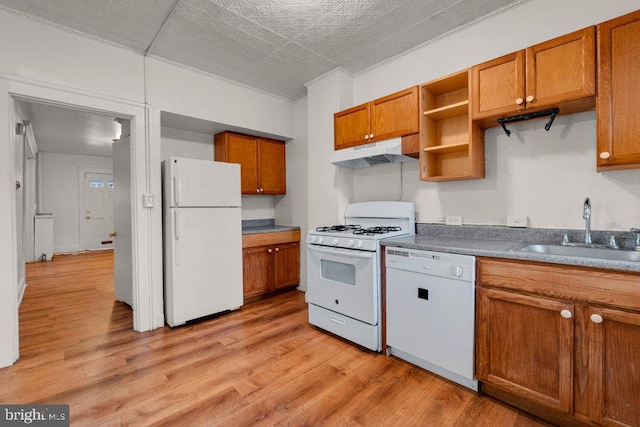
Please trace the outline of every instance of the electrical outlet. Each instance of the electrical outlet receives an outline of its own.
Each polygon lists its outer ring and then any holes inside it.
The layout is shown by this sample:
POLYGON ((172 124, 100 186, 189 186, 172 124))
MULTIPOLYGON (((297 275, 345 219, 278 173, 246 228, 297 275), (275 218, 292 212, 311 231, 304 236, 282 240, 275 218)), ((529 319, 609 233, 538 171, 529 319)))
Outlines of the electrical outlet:
POLYGON ((462 225, 463 221, 463 217, 461 216, 446 216, 445 219, 445 224, 448 225, 462 225))
POLYGON ((507 226, 510 227, 523 228, 527 228, 528 226, 528 217, 526 216, 521 217, 519 216, 508 216, 507 219, 507 226))

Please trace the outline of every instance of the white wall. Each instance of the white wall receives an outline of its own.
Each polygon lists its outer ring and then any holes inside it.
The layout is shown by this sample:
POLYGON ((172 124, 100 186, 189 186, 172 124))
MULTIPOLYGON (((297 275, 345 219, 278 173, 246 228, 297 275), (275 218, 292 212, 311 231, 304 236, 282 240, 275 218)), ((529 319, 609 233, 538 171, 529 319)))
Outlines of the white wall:
POLYGON ((293 105, 291 101, 234 83, 211 75, 188 69, 154 58, 146 58, 147 103, 157 111, 164 111, 218 123, 276 135, 288 139, 293 136, 293 105))
POLYGON ((164 160, 170 157, 180 157, 205 160, 213 160, 214 156, 213 141, 213 136, 211 135, 193 132, 185 130, 166 127, 161 127, 161 159, 164 160))
POLYGON ((333 113, 351 107, 352 92, 351 75, 339 68, 307 84, 308 101, 307 112, 307 139, 308 149, 307 174, 308 220, 307 225, 314 227, 319 225, 338 224, 344 222, 343 215, 344 207, 352 198, 353 177, 350 170, 335 167, 329 163, 333 153, 334 136, 333 129, 333 113))
POLYGON ((48 25, 0 9, 0 73, 4 73, 75 89, 93 92, 111 97, 142 102, 144 98, 143 74, 144 69, 142 56, 126 49, 122 49, 48 25))
MULTIPOLYGON (((294 108, 294 139, 286 144, 287 194, 278 200, 275 209, 275 218, 277 218, 277 224, 288 225, 297 225, 301 227, 301 235, 304 242, 307 231, 308 205, 303 202, 307 199, 308 183, 307 169, 308 147, 307 140, 308 136, 307 127, 307 100, 305 96, 296 102, 294 108)), ((307 290, 306 245, 302 242, 301 246, 300 269, 300 289, 307 290)))
MULTIPOLYGON (((172 156, 206 160, 214 160, 213 135, 205 134, 167 127, 161 127, 162 148, 161 157, 164 160, 172 156)), ((263 195, 258 196, 248 195, 242 196, 242 220, 257 219, 267 219, 274 218, 275 212, 275 200, 277 196, 263 195)))
POLYGON ((54 252, 70 252, 84 250, 84 246, 80 239, 79 182, 79 167, 103 169, 112 169, 112 159, 107 157, 101 157, 43 152, 39 152, 39 192, 40 196, 39 213, 54 213, 54 252))
MULTIPOLYGON (((486 130, 486 178, 479 180, 433 183, 419 181, 418 162, 405 163, 401 176, 400 165, 386 165, 346 172, 352 177, 350 202, 381 199, 413 201, 416 205, 419 222, 439 222, 446 215, 463 215, 465 223, 504 224, 508 215, 529 216, 531 227, 580 228, 584 226, 581 207, 585 196, 593 198, 593 228, 623 230, 637 225, 640 217, 640 170, 614 171, 596 174, 595 133, 595 115, 594 111, 557 117, 549 133, 543 129, 544 121, 511 124, 512 135, 509 139, 499 127, 486 130)), ((610 2, 571 0, 560 2, 549 0, 533 0, 502 14, 495 16, 368 70, 353 78, 353 102, 346 108, 416 84, 420 84, 534 44, 623 14, 640 8, 640 1, 610 2)), ((328 188, 336 169, 329 162, 332 153, 310 147, 309 164, 316 175, 324 177, 324 200, 309 194, 309 212, 322 212, 322 204, 350 191, 347 178, 340 187, 328 188)), ((326 104, 326 95, 309 89, 309 112, 326 104)), ((309 130, 327 126, 326 118, 310 114, 309 130)), ((326 84, 325 93, 338 89, 340 85, 328 76, 314 85, 326 84)), ((309 224, 323 224, 332 222, 332 213, 318 214, 309 224)), ((332 144, 326 134, 318 144, 332 144)))

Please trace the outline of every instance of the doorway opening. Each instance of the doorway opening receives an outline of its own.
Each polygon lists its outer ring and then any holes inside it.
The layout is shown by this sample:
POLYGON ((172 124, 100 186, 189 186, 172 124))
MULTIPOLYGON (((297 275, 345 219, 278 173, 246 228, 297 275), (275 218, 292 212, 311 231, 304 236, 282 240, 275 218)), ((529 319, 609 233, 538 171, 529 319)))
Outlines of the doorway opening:
MULTIPOLYGON (((24 272, 26 262, 56 262, 54 258, 96 250, 106 250, 113 253, 107 256, 113 271, 114 281, 113 298, 134 308, 133 287, 132 211, 131 174, 131 118, 77 106, 62 105, 47 101, 13 96, 15 114, 21 123, 26 123, 23 136, 16 133, 16 168, 18 180, 24 182, 25 194, 16 193, 16 206, 18 262, 18 271, 24 272), (41 251, 34 242, 37 233, 34 228, 35 217, 45 213, 52 218, 51 240, 53 261, 35 253, 41 251), (27 153, 33 153, 33 177, 27 176, 27 153)), ((28 281, 21 291, 29 298, 28 281)), ((86 276, 90 277, 91 264, 86 264, 86 276)), ((76 315, 87 316, 79 309, 76 315)), ((73 267, 82 270, 82 265, 73 267)), ((73 291, 83 292, 76 287, 73 291)), ((93 285, 87 281, 88 288, 93 285)))

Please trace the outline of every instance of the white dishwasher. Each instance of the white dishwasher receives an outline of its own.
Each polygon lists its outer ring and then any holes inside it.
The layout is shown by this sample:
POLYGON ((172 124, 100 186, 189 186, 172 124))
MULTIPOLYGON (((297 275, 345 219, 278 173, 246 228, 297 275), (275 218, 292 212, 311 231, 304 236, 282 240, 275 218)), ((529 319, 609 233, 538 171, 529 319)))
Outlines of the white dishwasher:
POLYGON ((475 257, 470 256, 391 247, 386 247, 386 340, 389 353, 478 392, 478 383, 475 377, 474 338, 475 318, 475 257))

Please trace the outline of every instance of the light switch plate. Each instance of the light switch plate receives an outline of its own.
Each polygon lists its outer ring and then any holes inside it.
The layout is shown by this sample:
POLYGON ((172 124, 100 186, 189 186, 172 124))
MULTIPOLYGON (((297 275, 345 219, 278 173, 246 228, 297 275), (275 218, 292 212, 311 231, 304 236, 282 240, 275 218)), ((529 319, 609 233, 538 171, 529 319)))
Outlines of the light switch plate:
POLYGON ((146 208, 153 208, 154 206, 154 198, 153 194, 143 194, 143 207, 146 208))
POLYGON ((526 216, 521 217, 519 216, 508 216, 507 219, 507 226, 510 227, 520 228, 524 228, 528 227, 528 217, 526 216))
POLYGON ((463 221, 463 217, 461 216, 446 216, 445 219, 445 224, 448 225, 462 225, 463 221))

